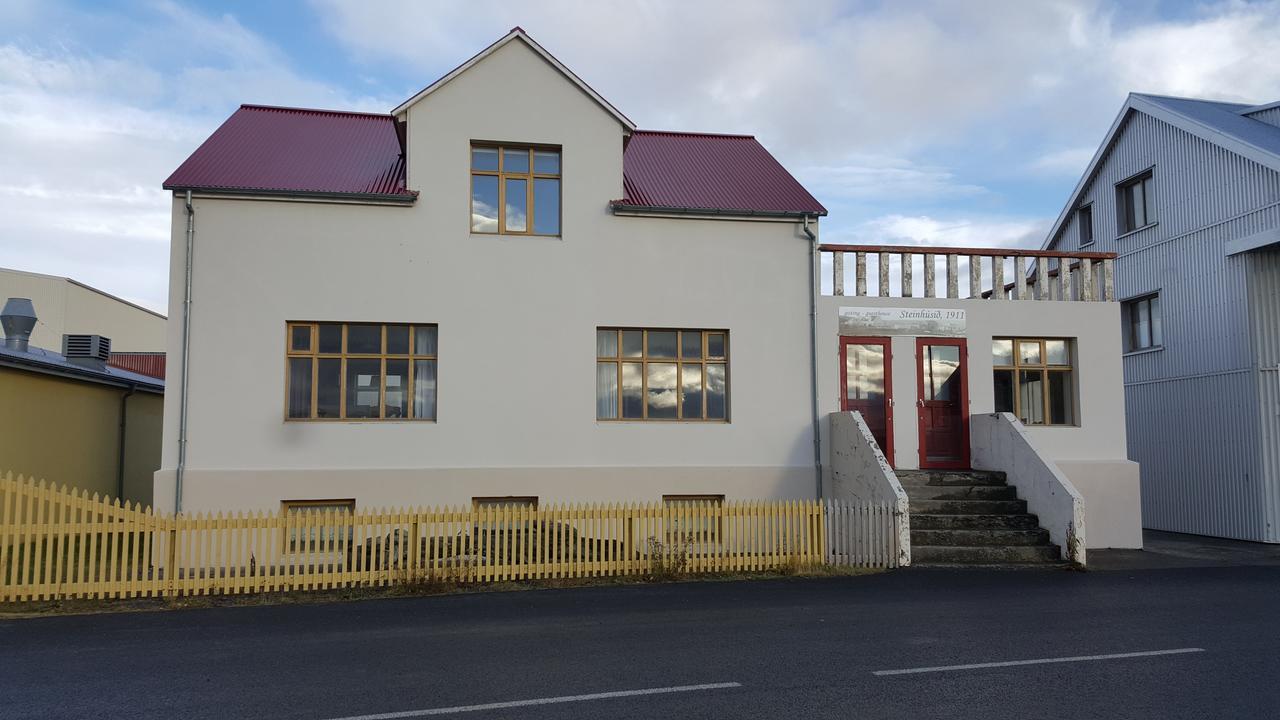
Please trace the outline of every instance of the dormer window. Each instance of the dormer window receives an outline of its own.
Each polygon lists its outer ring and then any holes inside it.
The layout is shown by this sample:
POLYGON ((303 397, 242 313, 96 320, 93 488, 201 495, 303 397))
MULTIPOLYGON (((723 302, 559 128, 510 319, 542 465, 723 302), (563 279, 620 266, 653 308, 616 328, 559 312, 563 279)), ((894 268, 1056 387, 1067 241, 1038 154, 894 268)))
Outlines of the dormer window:
POLYGON ((515 146, 474 142, 471 149, 471 228, 473 233, 523 235, 558 236, 560 232, 561 194, 560 190, 561 158, 560 148, 540 146, 515 146))

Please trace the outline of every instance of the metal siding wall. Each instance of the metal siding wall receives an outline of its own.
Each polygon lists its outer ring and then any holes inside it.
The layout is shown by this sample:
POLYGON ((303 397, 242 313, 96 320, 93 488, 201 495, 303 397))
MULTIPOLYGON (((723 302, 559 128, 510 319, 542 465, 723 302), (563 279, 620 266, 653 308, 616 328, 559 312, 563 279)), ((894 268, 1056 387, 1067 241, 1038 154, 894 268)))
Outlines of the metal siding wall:
MULTIPOLYGON (((1160 291, 1164 350, 1124 357, 1127 412, 1127 439, 1131 458, 1141 464, 1144 525, 1152 528, 1255 540, 1268 539, 1259 426, 1260 401, 1249 311, 1249 256, 1225 256, 1225 241, 1280 226, 1280 174, 1143 113, 1130 114, 1080 201, 1093 203, 1095 243, 1090 250, 1117 252, 1116 287, 1119 298, 1160 291), (1156 225, 1119 238, 1115 184, 1154 166, 1156 225)), ((1059 250, 1079 247, 1074 214, 1051 245, 1059 250)))
POLYGON ((1251 114, 1247 117, 1275 126, 1280 127, 1280 107, 1272 108, 1271 109, 1251 114))
POLYGON ((1280 248, 1273 248, 1249 253, 1251 288, 1250 306, 1255 333, 1255 350, 1258 366, 1258 387, 1261 448, 1261 464, 1266 526, 1264 540, 1268 542, 1280 542, 1280 248))

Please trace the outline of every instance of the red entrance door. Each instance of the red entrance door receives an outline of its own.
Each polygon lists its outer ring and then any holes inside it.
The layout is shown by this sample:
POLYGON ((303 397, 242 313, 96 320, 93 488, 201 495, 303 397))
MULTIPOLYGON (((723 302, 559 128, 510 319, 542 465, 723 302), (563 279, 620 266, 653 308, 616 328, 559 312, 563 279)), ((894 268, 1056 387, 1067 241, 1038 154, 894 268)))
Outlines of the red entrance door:
POLYGON ((889 463, 893 467, 891 362, 890 339, 881 337, 841 337, 841 410, 860 412, 889 463))
POLYGON ((967 468, 969 464, 967 377, 967 348, 964 338, 917 338, 919 442, 920 468, 967 468))

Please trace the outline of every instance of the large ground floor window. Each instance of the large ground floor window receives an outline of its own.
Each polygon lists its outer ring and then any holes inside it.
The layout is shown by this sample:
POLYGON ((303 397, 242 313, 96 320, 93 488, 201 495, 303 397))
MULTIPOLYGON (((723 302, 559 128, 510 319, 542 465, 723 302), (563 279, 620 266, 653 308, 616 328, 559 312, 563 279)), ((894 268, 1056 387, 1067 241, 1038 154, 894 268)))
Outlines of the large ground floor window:
POLYGON ((708 421, 728 421, 728 332, 724 330, 599 328, 597 332, 597 418, 601 420, 708 421))
POLYGON ((434 325, 356 323, 290 322, 287 326, 286 415, 289 420, 436 420, 437 329, 434 325))
POLYGON ((995 338, 993 342, 993 371, 995 410, 999 412, 1012 412, 1026 425, 1076 425, 1074 372, 1072 356, 1072 340, 1065 339, 995 338))

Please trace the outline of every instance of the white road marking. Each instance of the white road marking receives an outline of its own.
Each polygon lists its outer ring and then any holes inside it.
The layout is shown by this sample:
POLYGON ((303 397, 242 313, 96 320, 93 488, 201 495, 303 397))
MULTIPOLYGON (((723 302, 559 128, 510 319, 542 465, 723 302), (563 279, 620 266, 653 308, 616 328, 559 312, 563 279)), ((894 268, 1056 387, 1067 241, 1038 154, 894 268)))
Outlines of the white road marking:
POLYGON ((940 672, 1046 664, 1109 660, 1118 659, 1172 655, 1205 652, 1204 648, 1180 648, 1175 649, 1122 653, 1009 661, 942 666, 873 671, 872 675, 883 676, 940 672))
POLYGON ((330 720, 389 720, 512 708, 628 697, 724 689, 741 687, 741 683, 733 682, 641 689, 521 700, 483 704, 405 711, 334 718, 330 720))

